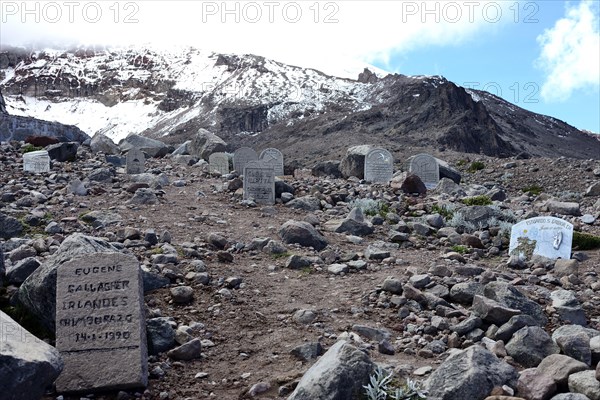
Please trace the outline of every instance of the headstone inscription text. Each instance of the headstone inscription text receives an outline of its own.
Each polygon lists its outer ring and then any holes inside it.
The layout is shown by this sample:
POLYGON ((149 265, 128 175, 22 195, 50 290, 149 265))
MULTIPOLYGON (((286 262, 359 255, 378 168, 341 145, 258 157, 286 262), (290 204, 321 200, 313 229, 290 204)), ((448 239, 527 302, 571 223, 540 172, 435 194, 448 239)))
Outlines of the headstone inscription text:
POLYGON ((275 176, 284 176, 284 166, 283 155, 278 149, 272 148, 267 148, 260 153, 259 160, 267 164, 272 166, 274 171, 275 176))
POLYGON ((570 259, 573 236, 573 225, 562 219, 549 216, 545 216, 527 219, 512 226, 509 248, 509 255, 518 254, 530 259, 532 255, 537 254, 552 259, 570 259))
POLYGON ((249 162, 258 160, 258 156, 255 150, 251 148, 245 147, 237 149, 234 153, 233 160, 234 170, 243 175, 245 165, 249 162))
POLYGON ((384 149, 377 148, 370 151, 365 158, 364 177, 367 182, 376 183, 387 183, 392 179, 394 162, 391 153, 384 149))
POLYGON ((23 170, 26 171, 36 173, 44 173, 50 171, 50 158, 48 152, 43 150, 25 153, 23 156, 23 170))
POLYGON ((427 154, 419 154, 412 157, 409 164, 409 172, 419 176, 425 185, 427 189, 433 189, 439 181, 439 166, 435 157, 427 154))
POLYGON ((216 171, 222 175, 226 175, 230 172, 229 167, 229 156, 224 153, 214 153, 209 156, 209 166, 211 171, 216 171))
POLYGON ((57 392, 87 392, 93 390, 113 390, 146 387, 148 378, 146 332, 143 310, 143 288, 139 263, 135 256, 114 252, 90 254, 73 259, 60 266, 57 271, 56 306, 56 346, 64 361, 64 369, 56 382, 57 392))
POLYGON ((243 182, 244 198, 245 200, 252 199, 258 204, 264 204, 271 205, 275 203, 275 195, 274 172, 271 166, 259 161, 252 161, 247 163, 244 169, 244 178, 243 182))
POLYGON ((140 150, 136 148, 131 148, 128 152, 126 156, 126 170, 127 174, 140 174, 145 172, 145 157, 144 153, 140 150))

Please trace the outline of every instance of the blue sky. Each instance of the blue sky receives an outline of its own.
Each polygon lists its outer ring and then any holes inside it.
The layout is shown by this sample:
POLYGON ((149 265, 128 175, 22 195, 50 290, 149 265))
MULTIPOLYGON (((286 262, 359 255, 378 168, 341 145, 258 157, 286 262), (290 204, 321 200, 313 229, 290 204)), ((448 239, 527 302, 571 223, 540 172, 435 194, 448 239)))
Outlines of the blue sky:
POLYGON ((192 46, 224 53, 253 53, 295 65, 319 69, 330 74, 355 78, 365 65, 370 64, 388 71, 411 75, 442 75, 459 85, 485 89, 529 110, 555 117, 579 128, 600 132, 600 0, 559 1, 555 0, 468 0, 397 0, 393 1, 371 0, 335 1, 323 0, 277 1, 142 1, 32 1, 0 0, 0 45, 30 45, 54 47, 97 45, 120 46, 150 44, 154 47, 192 46))

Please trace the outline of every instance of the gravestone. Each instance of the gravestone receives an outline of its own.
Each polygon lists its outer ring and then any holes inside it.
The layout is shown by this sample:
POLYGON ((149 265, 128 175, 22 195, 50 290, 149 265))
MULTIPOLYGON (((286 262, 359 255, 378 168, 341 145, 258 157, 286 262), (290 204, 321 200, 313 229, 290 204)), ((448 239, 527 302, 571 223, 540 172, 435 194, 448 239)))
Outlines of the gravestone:
POLYGON ((209 166, 211 171, 216 171, 223 175, 229 174, 230 170, 229 169, 229 158, 227 154, 223 153, 214 153, 209 156, 209 166))
POLYGON ((128 152, 126 156, 126 170, 127 174, 140 174, 145 172, 145 155, 140 149, 136 148, 131 148, 128 152))
POLYGON ((257 161, 258 157, 257 153, 252 148, 243 147, 238 149, 234 152, 233 161, 234 170, 241 174, 243 173, 246 164, 251 161, 257 161))
POLYGON ((57 271, 56 296, 56 346, 64 361, 65 367, 56 382, 57 392, 89 392, 95 390, 114 390, 146 387, 148 377, 146 333, 143 309, 143 288, 140 266, 135 256, 115 252, 89 254, 72 260, 60 266, 57 271))
POLYGON ((419 154, 412 157, 409 162, 409 172, 418 176, 425 185, 427 189, 433 189, 439 181, 439 167, 437 161, 433 156, 426 154, 419 154))
POLYGON ((260 157, 259 155, 259 160, 267 164, 272 166, 274 171, 275 176, 284 176, 284 166, 283 155, 278 149, 272 148, 267 148, 261 152, 260 157))
POLYGON ((243 182, 244 198, 245 200, 252 199, 258 204, 264 204, 271 205, 275 203, 275 192, 274 171, 271 166, 261 161, 249 161, 244 168, 244 178, 243 182))
POLYGON ((530 218, 512 226, 509 248, 509 254, 514 255, 521 255, 529 259, 535 254, 543 256, 552 259, 570 259, 573 236, 573 225, 563 219, 547 216, 530 218))
POLYGON ((23 156, 23 170, 36 173, 44 173, 50 171, 50 158, 48 152, 43 150, 25 153, 23 156))
POLYGON ((365 158, 364 177, 367 182, 378 183, 387 183, 392 179, 394 162, 391 153, 384 149, 377 148, 368 152, 365 158))

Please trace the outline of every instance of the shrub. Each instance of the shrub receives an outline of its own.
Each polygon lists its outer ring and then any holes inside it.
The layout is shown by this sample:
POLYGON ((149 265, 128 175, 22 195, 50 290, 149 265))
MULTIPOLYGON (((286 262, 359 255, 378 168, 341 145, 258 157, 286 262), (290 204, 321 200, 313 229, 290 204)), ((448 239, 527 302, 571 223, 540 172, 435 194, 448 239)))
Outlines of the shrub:
POLYGON ((573 241, 572 243, 575 248, 576 246, 578 250, 592 250, 600 248, 600 237, 589 234, 578 232, 573 232, 573 241))
POLYGON ((434 213, 440 214, 445 220, 450 219, 453 217, 454 213, 452 209, 453 208, 448 205, 443 205, 441 206, 437 204, 434 204, 431 208, 431 212, 434 213))
POLYGON ((350 202, 349 205, 352 208, 360 208, 364 214, 371 217, 379 214, 385 219, 390 210, 388 204, 380 200, 366 199, 360 198, 362 199, 356 199, 350 202))
POLYGON ((476 171, 482 170, 485 168, 485 164, 483 162, 477 161, 473 161, 475 162, 472 162, 467 170, 467 171, 472 173, 476 171))
POLYGON ((364 385, 366 398, 368 400, 413 400, 426 399, 427 392, 420 387, 420 382, 412 381, 409 377, 404 385, 393 379, 393 372, 388 374, 378 366, 374 373, 370 377, 369 385, 364 385))
POLYGON ((476 206, 474 205, 482 206, 491 205, 493 202, 488 196, 482 195, 473 197, 466 198, 461 200, 461 202, 468 206, 476 206))
POLYGON ((540 195, 543 191, 544 189, 540 186, 536 184, 532 184, 532 185, 524 187, 522 189, 523 192, 526 193, 531 196, 536 196, 540 195))
POLYGON ((462 245, 455 245, 451 247, 452 251, 456 252, 460 254, 465 254, 468 252, 468 248, 466 246, 462 245))

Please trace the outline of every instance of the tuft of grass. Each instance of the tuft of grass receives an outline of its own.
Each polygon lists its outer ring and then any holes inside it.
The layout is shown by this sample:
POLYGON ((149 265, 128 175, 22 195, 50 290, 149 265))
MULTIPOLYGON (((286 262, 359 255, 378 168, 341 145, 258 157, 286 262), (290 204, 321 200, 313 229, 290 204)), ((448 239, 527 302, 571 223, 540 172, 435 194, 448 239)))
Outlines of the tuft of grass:
POLYGON ((593 235, 574 231, 573 234, 573 240, 572 245, 579 250, 589 250, 600 249, 600 237, 593 235))
POLYGON ((466 246, 462 245, 455 245, 451 247, 451 250, 460 254, 464 254, 468 253, 468 249, 466 246))
POLYGON ((533 184, 529 186, 527 186, 522 188, 522 192, 526 193, 531 196, 537 196, 541 194, 543 191, 545 189, 537 184, 533 184))
POLYGON ((290 257, 292 254, 288 252, 285 252, 281 253, 270 253, 270 257, 275 260, 286 258, 290 257))
POLYGON ((468 206, 473 206, 477 205, 480 206, 484 206, 493 204, 492 200, 487 196, 485 195, 479 195, 481 196, 477 196, 466 198, 461 200, 462 203, 468 206))
POLYGON ((160 254, 164 254, 164 252, 163 248, 159 247, 157 247, 151 250, 151 254, 156 255, 160 254))
POLYGON ((434 204, 431 208, 431 213, 435 213, 439 214, 447 220, 452 218, 454 214, 454 212, 446 207, 444 206, 439 206, 438 204, 434 204))
POLYGON ((472 173, 477 171, 482 170, 485 168, 485 164, 483 162, 477 161, 475 161, 471 163, 467 170, 467 171, 472 173))
POLYGON ((35 146, 29 143, 24 146, 21 149, 22 154, 23 154, 35 151, 43 150, 43 147, 41 147, 35 146))
POLYGON ((461 159, 457 161, 456 164, 459 167, 466 166, 464 165, 468 164, 468 160, 464 159, 461 159))

